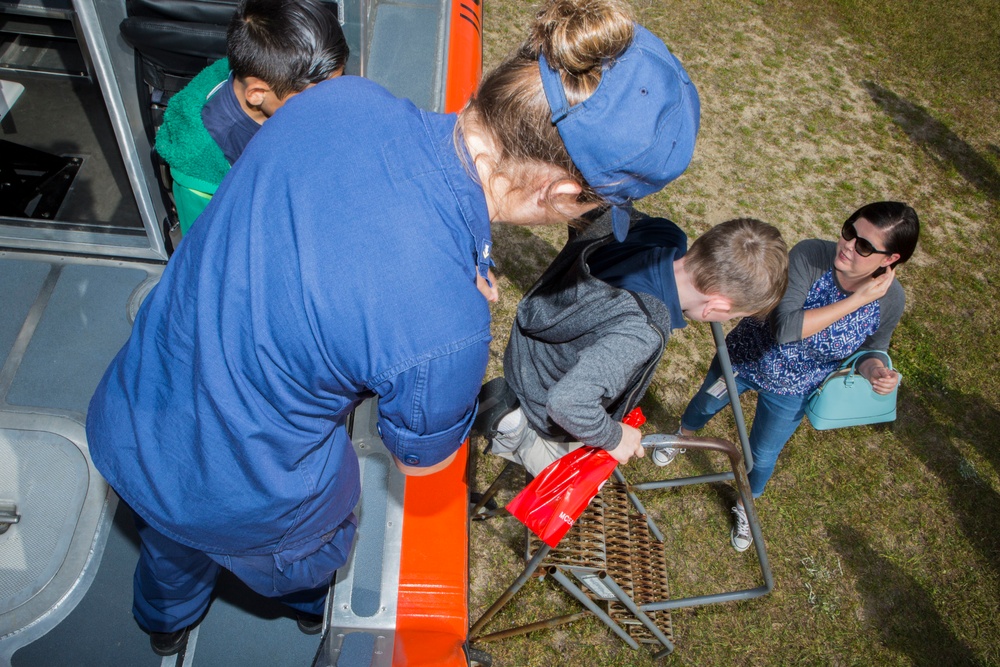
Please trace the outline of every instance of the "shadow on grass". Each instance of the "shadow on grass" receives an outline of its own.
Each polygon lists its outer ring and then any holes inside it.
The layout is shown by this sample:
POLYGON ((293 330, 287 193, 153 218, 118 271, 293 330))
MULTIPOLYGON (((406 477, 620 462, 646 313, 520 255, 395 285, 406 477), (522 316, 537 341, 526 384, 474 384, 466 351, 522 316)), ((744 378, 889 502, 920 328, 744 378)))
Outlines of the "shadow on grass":
POLYGON ((981 396, 952 391, 939 393, 926 389, 915 393, 907 392, 901 394, 902 401, 914 403, 903 418, 911 417, 914 423, 898 434, 902 443, 938 478, 963 533, 984 561, 1000 572, 1000 533, 996 530, 1000 523, 1000 495, 978 473, 973 466, 950 440, 951 435, 959 435, 970 442, 980 454, 995 470, 1000 471, 1000 451, 996 446, 996 425, 1000 423, 1000 413, 981 396), (952 424, 934 423, 925 423, 942 412, 946 413, 945 419, 953 419, 952 424))
MULTIPOLYGON (((970 145, 944 124, 929 113, 926 109, 907 100, 871 81, 862 81, 862 85, 872 99, 907 135, 914 143, 935 156, 948 166, 952 167, 969 183, 994 200, 1000 200, 1000 173, 970 145)), ((996 146, 990 146, 991 151, 998 152, 996 146)))
POLYGON ((913 665, 931 667, 942 665, 980 665, 971 649, 957 637, 939 615, 931 595, 909 574, 876 551, 861 532, 851 526, 834 525, 827 528, 834 547, 858 580, 857 589, 863 603, 867 624, 878 631, 882 641, 888 648, 910 657, 913 665))
POLYGON ((495 271, 498 276, 503 276, 509 279, 521 294, 528 291, 555 257, 560 248, 556 248, 526 228, 507 224, 497 224, 492 226, 493 255, 497 265, 495 271))

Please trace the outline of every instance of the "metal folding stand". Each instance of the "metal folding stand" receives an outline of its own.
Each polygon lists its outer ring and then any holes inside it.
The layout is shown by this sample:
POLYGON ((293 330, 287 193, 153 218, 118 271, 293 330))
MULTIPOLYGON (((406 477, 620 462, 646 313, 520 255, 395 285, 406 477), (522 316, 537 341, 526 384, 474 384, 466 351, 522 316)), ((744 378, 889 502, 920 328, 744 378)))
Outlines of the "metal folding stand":
MULTIPOLYGON (((528 534, 525 569, 470 628, 469 642, 488 642, 572 622, 594 614, 628 645, 636 650, 641 642, 661 647, 653 658, 662 658, 674 650, 671 610, 760 597, 773 590, 773 578, 746 473, 753 464, 734 377, 720 324, 711 324, 740 437, 741 447, 724 440, 694 437, 664 436, 657 440, 658 445, 724 453, 732 469, 726 472, 629 485, 618 469, 555 549, 528 534), (753 588, 671 599, 662 534, 635 493, 636 491, 733 480, 746 511, 763 583, 753 588), (483 628, 533 576, 551 576, 587 610, 483 635, 483 628)), ((501 480, 517 465, 508 464, 472 510, 473 517, 484 517, 481 511, 500 488, 501 480)))

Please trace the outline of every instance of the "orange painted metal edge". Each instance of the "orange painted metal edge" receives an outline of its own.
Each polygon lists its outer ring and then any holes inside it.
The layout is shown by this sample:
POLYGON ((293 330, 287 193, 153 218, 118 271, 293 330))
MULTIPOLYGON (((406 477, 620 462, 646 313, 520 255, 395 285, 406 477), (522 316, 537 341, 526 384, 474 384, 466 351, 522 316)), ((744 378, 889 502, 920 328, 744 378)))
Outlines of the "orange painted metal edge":
POLYGON ((460 111, 476 89, 482 75, 482 34, 483 0, 452 0, 448 53, 444 111, 448 113, 460 111))
POLYGON ((469 627, 468 606, 468 559, 469 535, 467 469, 470 443, 466 440, 452 464, 440 472, 424 477, 408 477, 406 481, 397 608, 397 620, 393 656, 393 667, 414 666, 466 667, 468 663, 463 649, 469 627))
MULTIPOLYGON (((464 650, 469 625, 468 606, 468 562, 469 534, 467 469, 469 456, 469 443, 466 439, 450 467, 433 475, 406 479, 397 607, 397 619, 393 655, 393 667, 415 666, 466 667, 468 663, 464 650)), ((482 0, 452 0, 451 10, 444 111, 448 113, 460 111, 475 91, 482 74, 482 0)))

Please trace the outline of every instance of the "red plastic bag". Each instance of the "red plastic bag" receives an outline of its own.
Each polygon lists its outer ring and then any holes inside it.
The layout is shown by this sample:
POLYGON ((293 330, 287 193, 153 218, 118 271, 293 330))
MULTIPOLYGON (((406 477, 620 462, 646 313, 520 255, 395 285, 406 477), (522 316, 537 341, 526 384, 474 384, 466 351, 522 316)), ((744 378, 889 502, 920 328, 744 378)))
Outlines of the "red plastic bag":
MULTIPOLYGON (((546 544, 554 548, 576 521, 609 478, 618 462, 605 450, 584 446, 573 451, 549 465, 506 506, 507 510, 524 524, 546 544)), ((640 409, 636 407, 622 422, 637 428, 646 421, 640 409)))

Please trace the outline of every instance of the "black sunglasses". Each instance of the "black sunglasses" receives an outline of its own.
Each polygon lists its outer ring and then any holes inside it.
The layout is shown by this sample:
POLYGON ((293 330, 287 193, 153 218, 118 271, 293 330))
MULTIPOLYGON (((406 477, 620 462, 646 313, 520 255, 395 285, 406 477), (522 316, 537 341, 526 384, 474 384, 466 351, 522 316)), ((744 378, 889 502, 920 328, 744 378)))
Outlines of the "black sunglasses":
POLYGON ((855 250, 861 257, 868 257, 874 253, 886 255, 893 254, 888 251, 876 249, 870 241, 858 236, 854 224, 849 222, 844 224, 842 231, 842 236, 845 241, 856 240, 855 245, 855 250))

